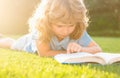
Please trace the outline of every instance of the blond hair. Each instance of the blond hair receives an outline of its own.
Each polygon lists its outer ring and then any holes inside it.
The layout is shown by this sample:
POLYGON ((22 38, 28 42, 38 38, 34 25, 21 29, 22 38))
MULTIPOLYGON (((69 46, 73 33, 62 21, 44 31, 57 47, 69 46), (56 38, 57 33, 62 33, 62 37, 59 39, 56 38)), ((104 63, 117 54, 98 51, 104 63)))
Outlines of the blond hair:
POLYGON ((53 35, 52 31, 51 30, 51 24, 55 24, 56 23, 61 22, 65 24, 75 24, 76 26, 75 30, 73 32, 70 36, 71 39, 78 39, 82 34, 88 25, 88 21, 87 14, 86 15, 87 11, 87 10, 83 2, 83 0, 41 0, 41 2, 38 6, 35 12, 32 17, 31 17, 29 21, 30 31, 34 31, 34 29, 38 29, 37 30, 39 33, 39 39, 42 41, 46 42, 50 42, 51 38, 53 35))

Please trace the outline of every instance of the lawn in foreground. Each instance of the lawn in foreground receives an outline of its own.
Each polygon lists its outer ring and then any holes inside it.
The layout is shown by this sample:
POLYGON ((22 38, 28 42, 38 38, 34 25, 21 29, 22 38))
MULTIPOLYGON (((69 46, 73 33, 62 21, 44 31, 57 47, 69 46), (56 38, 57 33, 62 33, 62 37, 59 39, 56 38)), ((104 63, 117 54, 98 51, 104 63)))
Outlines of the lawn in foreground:
MULTIPOLYGON (((0 78, 120 78, 119 76, 120 70, 119 72, 120 66, 120 64, 116 64, 108 65, 103 66, 98 64, 91 64, 73 65, 66 65, 60 64, 57 62, 52 58, 50 58, 40 57, 34 54, 31 54, 23 52, 14 51, 7 49, 0 49, 0 78)), ((120 38, 111 38, 97 37, 93 37, 94 40, 102 47, 103 51, 108 52, 115 52, 120 53, 120 44, 117 43, 120 43, 120 38)))

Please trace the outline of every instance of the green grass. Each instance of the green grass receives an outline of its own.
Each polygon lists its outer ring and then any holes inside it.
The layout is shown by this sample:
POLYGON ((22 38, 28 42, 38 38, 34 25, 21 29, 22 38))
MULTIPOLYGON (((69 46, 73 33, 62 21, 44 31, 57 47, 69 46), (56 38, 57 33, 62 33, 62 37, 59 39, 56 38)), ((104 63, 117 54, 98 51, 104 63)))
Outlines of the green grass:
MULTIPOLYGON (((40 57, 34 54, 30 54, 28 53, 15 51, 7 49, 0 49, 0 78, 120 78, 120 64, 105 65, 105 66, 95 64, 91 64, 75 65, 66 65, 60 64, 57 62, 52 58, 50 58, 40 57)), ((93 37, 94 40, 102 47, 103 51, 108 52, 113 52, 120 53, 120 38, 111 38, 97 37, 93 37)))

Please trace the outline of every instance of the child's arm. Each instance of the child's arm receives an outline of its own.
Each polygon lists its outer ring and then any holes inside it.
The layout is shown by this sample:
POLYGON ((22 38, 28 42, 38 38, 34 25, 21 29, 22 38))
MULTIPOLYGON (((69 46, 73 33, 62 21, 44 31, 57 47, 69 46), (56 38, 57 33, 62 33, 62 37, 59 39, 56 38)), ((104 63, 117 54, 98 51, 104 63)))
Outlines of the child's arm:
POLYGON ((87 47, 83 47, 79 44, 72 42, 71 44, 70 42, 67 48, 67 53, 79 52, 83 52, 94 53, 101 52, 102 50, 96 42, 92 41, 88 44, 88 46, 87 47))
POLYGON ((36 41, 37 49, 38 55, 41 56, 55 56, 57 54, 66 53, 66 51, 55 51, 51 50, 49 44, 45 43, 41 43, 40 41, 36 41))
POLYGON ((86 52, 93 53, 102 52, 102 50, 100 46, 94 41, 91 41, 88 45, 87 47, 82 47, 81 50, 82 52, 86 52))

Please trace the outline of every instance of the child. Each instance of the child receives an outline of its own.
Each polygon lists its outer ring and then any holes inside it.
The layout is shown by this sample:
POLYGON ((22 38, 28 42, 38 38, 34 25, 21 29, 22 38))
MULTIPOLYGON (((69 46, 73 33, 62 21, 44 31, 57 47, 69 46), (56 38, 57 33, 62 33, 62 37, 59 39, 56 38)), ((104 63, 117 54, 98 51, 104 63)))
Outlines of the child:
POLYGON ((28 52, 34 53, 37 52, 39 56, 53 56, 57 54, 64 53, 84 52, 94 53, 101 52, 101 49, 97 43, 95 43, 88 34, 86 30, 86 29, 88 25, 88 19, 86 14, 87 10, 83 2, 83 0, 42 0, 35 12, 33 16, 31 17, 29 21, 30 29, 30 33, 16 40, 9 38, 1 38, 0 41, 0 47, 13 49, 16 50, 22 50, 28 52))

